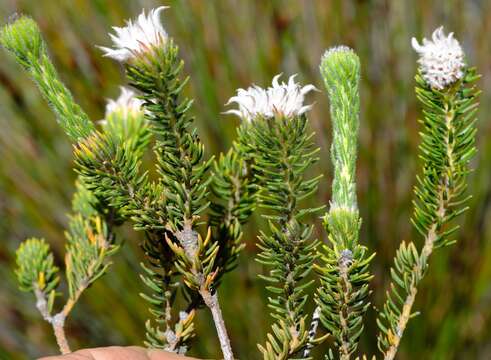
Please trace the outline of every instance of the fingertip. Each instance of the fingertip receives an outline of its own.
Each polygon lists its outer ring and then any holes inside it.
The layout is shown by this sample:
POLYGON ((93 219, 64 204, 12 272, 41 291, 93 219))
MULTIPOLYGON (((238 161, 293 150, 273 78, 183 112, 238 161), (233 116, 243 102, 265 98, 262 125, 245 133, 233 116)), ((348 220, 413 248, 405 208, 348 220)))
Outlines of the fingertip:
POLYGON ((183 356, 178 354, 172 353, 166 351, 153 349, 148 349, 147 351, 147 355, 149 359, 150 360, 192 360, 195 358, 191 358, 183 356))

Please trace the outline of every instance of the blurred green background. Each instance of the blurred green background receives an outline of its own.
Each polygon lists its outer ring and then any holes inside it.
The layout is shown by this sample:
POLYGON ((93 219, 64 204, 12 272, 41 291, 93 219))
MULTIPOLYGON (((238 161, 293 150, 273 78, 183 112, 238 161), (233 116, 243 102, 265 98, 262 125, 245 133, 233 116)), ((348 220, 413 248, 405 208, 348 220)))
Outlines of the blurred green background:
MULTIPOLYGON (((359 201, 363 220, 362 241, 378 253, 372 267, 375 278, 372 283, 374 307, 382 303, 392 258, 401 240, 418 239, 410 224, 412 189, 418 167, 417 155, 419 110, 413 92, 416 54, 410 48, 410 37, 430 34, 441 23, 463 43, 470 64, 475 64, 483 75, 480 85, 483 90, 479 115, 478 154, 473 164, 476 170, 470 178, 471 208, 460 221, 462 226, 456 246, 438 251, 432 259, 429 276, 422 283, 416 306, 423 314, 411 322, 401 346, 398 359, 491 359, 491 130, 488 117, 491 109, 491 0, 403 1, 297 0, 293 1, 239 0, 136 1, 124 0, 0 0, 0 23, 4 23, 13 12, 29 14, 39 22, 58 70, 75 97, 94 120, 103 118, 105 98, 117 96, 124 77, 119 64, 103 57, 95 45, 107 45, 110 26, 123 24, 123 20, 158 5, 172 5, 162 16, 165 27, 178 43, 191 80, 186 92, 196 99, 197 126, 210 154, 216 154, 229 147, 239 120, 222 114, 225 103, 238 87, 245 87, 253 82, 266 87, 275 73, 296 74, 302 83, 312 83, 323 90, 318 70, 319 59, 326 47, 346 43, 359 53, 363 65, 361 130, 358 167, 359 201)), ((71 147, 29 77, 2 50, 0 68, 0 359, 29 359, 58 352, 51 331, 35 310, 32 295, 18 292, 12 272, 13 252, 21 241, 30 236, 45 237, 52 245, 60 264, 63 259, 63 229, 66 224, 75 175, 72 169, 71 147)), ((114 258, 114 266, 108 275, 85 293, 68 322, 68 334, 72 348, 113 344, 142 344, 147 309, 137 293, 145 290, 138 277, 141 254, 138 244, 141 235, 125 227, 118 232, 125 248, 114 258)), ((270 322, 265 306, 264 284, 255 276, 264 270, 253 261, 258 221, 248 226, 247 246, 237 270, 226 277, 220 292, 225 317, 236 353, 242 359, 259 359, 255 343, 263 342, 270 322)), ((313 204, 329 203, 331 170, 329 162, 330 124, 326 94, 322 90, 308 98, 316 104, 309 118, 321 150, 321 160, 316 170, 326 174, 313 204)), ((202 310, 198 317, 199 337, 190 355, 218 358, 219 350, 209 314, 202 310)), ((374 309, 368 316, 361 349, 371 354, 376 353, 374 309)))

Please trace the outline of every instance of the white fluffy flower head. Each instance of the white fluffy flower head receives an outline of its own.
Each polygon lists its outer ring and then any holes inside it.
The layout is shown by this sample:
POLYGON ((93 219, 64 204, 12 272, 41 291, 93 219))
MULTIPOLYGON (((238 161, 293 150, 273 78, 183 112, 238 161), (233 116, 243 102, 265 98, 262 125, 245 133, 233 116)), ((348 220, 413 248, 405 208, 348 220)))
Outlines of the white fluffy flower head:
POLYGON ((463 69, 465 65, 464 60, 464 53, 458 41, 453 36, 453 32, 446 36, 443 31, 443 27, 440 27, 433 32, 431 40, 423 39, 421 46, 415 38, 412 38, 412 46, 419 55, 419 63, 422 75, 426 82, 433 88, 440 90, 450 85, 463 77, 463 69))
POLYGON ((132 90, 122 86, 120 96, 115 100, 109 99, 106 106, 106 118, 112 114, 116 113, 121 114, 125 118, 129 116, 137 116, 143 113, 142 105, 143 101, 137 98, 135 92, 132 90))
POLYGON ((116 60, 123 62, 141 53, 143 53, 154 47, 162 46, 168 40, 168 35, 162 25, 160 18, 160 13, 168 7, 166 6, 161 6, 152 10, 146 15, 144 9, 135 21, 128 20, 125 27, 113 27, 115 34, 109 34, 113 44, 113 48, 104 47, 100 47, 104 52, 104 56, 110 57, 116 60))
POLYGON ((295 82, 295 75, 290 76, 288 83, 278 81, 282 74, 278 74, 273 78, 271 87, 264 89, 255 85, 245 89, 237 89, 237 95, 232 97, 226 105, 233 103, 238 104, 238 109, 233 109, 224 113, 234 114, 247 121, 251 121, 260 116, 266 118, 271 118, 278 114, 287 117, 297 116, 306 112, 312 108, 312 105, 304 105, 304 98, 306 94, 316 88, 310 84, 303 87, 299 84, 295 82))

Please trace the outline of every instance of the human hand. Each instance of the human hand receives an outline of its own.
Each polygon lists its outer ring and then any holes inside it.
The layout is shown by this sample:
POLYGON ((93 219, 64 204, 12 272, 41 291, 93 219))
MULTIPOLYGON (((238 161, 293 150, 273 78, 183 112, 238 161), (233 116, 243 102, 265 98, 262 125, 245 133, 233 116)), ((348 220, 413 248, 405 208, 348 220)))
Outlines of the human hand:
POLYGON ((133 346, 128 347, 112 346, 110 347, 85 349, 64 355, 44 357, 37 360, 187 360, 193 360, 193 358, 186 357, 160 350, 149 349, 133 346))

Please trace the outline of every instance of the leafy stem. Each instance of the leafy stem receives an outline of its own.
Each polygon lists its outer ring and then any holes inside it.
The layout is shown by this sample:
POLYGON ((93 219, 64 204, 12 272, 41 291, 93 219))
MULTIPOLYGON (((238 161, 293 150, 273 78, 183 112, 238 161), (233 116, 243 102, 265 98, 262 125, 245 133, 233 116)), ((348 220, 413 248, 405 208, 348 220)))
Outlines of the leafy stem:
MULTIPOLYGON (((261 250, 257 261, 271 268, 268 275, 260 276, 272 285, 266 286, 275 296, 269 298, 270 308, 275 312, 271 315, 276 319, 265 346, 258 345, 265 359, 285 359, 302 355, 309 344, 308 328, 306 324, 307 316, 302 312, 308 298, 304 291, 313 281, 305 281, 312 267, 318 242, 309 240, 313 229, 299 220, 304 215, 312 213, 320 209, 301 209, 298 202, 316 191, 319 177, 307 180, 303 177, 306 169, 318 159, 314 156, 317 151, 311 141, 313 135, 307 133, 307 121, 304 115, 290 118, 279 116, 269 119, 256 119, 253 124, 244 124, 241 131, 241 141, 255 146, 255 163, 253 168, 257 183, 262 184, 258 197, 259 205, 271 213, 264 215, 269 221, 269 233, 261 232, 258 245, 261 250)), ((320 339, 316 339, 311 342, 316 343, 320 339)))
MULTIPOLYGON (((341 359, 346 360, 355 352, 363 329, 363 317, 369 306, 368 297, 370 292, 368 286, 369 282, 372 277, 369 271, 369 264, 374 255, 369 255, 367 248, 359 244, 359 233, 361 225, 357 202, 356 187, 356 166, 360 103, 359 89, 360 73, 360 60, 353 50, 342 46, 329 49, 324 55, 319 68, 329 96, 333 135, 331 150, 331 158, 334 170, 330 208, 324 218, 324 226, 328 235, 328 244, 324 245, 320 253, 322 262, 316 268, 321 277, 321 285, 318 289, 316 300, 320 311, 319 319, 328 332, 333 335, 341 359)), ((333 359, 332 351, 325 358, 333 359)))
POLYGON ((419 253, 413 243, 402 243, 396 254, 394 267, 391 271, 392 280, 391 289, 387 294, 387 300, 377 320, 381 332, 378 338, 379 348, 384 355, 384 359, 391 360, 395 358, 401 339, 409 321, 415 314, 412 309, 418 290, 418 285, 428 269, 429 259, 436 248, 454 243, 449 237, 457 230, 458 226, 447 227, 450 221, 468 209, 463 205, 469 197, 464 197, 469 162, 475 151, 475 115, 477 107, 476 99, 479 93, 472 84, 478 78, 473 68, 466 69, 465 76, 450 87, 440 91, 429 88, 419 73, 416 78, 417 84, 416 91, 424 109, 422 140, 420 147, 423 164, 423 173, 417 180, 415 191, 416 200, 412 222, 417 230, 424 238, 424 245, 419 253))
POLYGON ((204 288, 199 291, 205 303, 210 310, 215 324, 223 355, 225 360, 233 360, 234 356, 225 324, 216 292, 212 293, 208 289, 204 288))
MULTIPOLYGON (((409 283, 409 291, 404 301, 403 306, 397 321, 396 331, 391 333, 390 344, 384 355, 384 360, 390 360, 394 359, 396 354, 402 337, 409 321, 415 314, 411 311, 418 291, 417 287, 420 281, 423 277, 427 268, 429 258, 433 251, 435 243, 439 236, 439 224, 444 223, 445 217, 446 201, 443 200, 443 194, 449 190, 444 187, 446 186, 441 186, 439 191, 438 216, 435 222, 431 226, 425 238, 425 242, 418 259, 415 263, 408 277, 411 279, 409 283)), ((444 179, 443 183, 444 183, 449 179, 444 179)))

